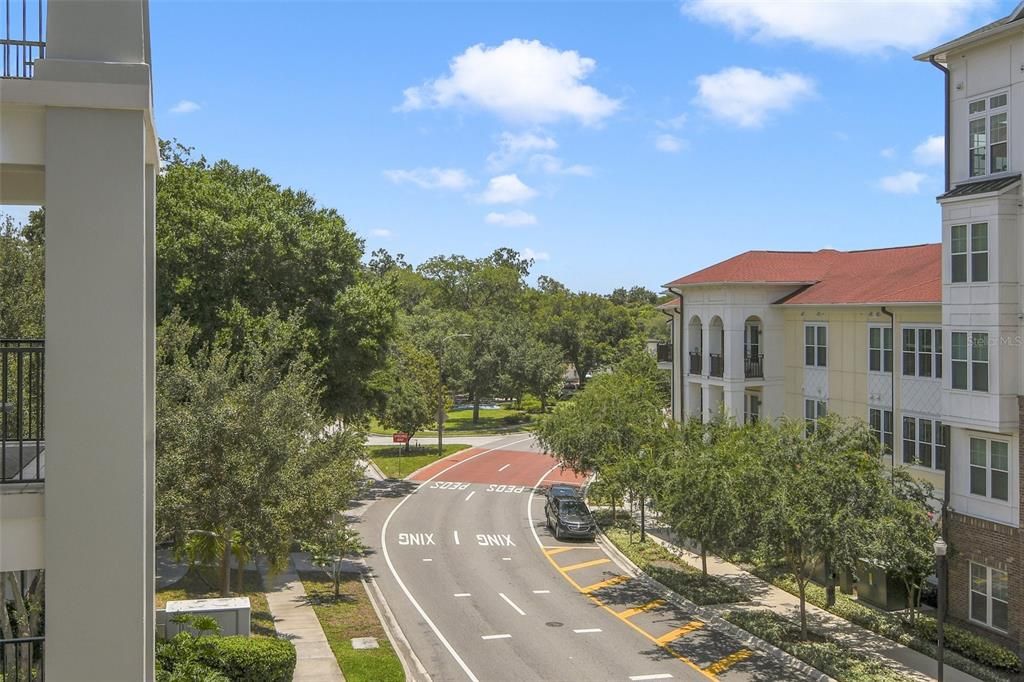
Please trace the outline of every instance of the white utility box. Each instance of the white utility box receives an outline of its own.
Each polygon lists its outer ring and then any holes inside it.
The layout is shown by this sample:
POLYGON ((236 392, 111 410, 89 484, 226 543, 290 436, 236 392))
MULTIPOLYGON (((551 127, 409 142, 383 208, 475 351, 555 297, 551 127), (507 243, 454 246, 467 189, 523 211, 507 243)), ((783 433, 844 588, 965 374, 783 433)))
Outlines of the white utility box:
POLYGON ((175 617, 185 614, 211 617, 219 623, 222 636, 239 635, 249 636, 251 631, 251 605, 248 597, 233 597, 229 598, 219 598, 171 601, 166 602, 166 637, 170 638, 182 630, 195 631, 185 624, 172 622, 175 617))

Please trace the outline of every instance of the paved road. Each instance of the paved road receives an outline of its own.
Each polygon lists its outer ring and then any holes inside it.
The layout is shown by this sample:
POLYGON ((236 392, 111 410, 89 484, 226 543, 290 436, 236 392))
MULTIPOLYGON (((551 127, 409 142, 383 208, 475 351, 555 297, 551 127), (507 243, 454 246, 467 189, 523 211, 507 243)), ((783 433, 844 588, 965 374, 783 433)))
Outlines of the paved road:
POLYGON ((372 552, 367 562, 412 647, 432 679, 486 682, 540 680, 757 680, 761 682, 802 679, 770 658, 753 652, 679 608, 663 602, 637 580, 628 579, 609 556, 592 543, 554 541, 543 523, 543 495, 533 491, 554 481, 582 482, 532 446, 532 439, 516 436, 442 460, 419 473, 411 495, 384 496, 369 508, 358 525, 372 552))

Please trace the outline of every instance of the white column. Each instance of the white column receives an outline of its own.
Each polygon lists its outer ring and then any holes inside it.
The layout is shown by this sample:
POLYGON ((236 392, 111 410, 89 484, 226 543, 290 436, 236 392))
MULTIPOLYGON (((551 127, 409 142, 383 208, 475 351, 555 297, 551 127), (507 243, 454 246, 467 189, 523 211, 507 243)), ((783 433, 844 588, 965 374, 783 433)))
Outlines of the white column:
POLYGON ((51 681, 131 681, 153 679, 152 654, 154 634, 152 533, 154 416, 153 407, 153 340, 154 244, 153 169, 145 167, 145 124, 143 111, 49 108, 46 115, 46 322, 47 356, 46 392, 47 454, 45 559, 46 571, 46 674, 51 681))

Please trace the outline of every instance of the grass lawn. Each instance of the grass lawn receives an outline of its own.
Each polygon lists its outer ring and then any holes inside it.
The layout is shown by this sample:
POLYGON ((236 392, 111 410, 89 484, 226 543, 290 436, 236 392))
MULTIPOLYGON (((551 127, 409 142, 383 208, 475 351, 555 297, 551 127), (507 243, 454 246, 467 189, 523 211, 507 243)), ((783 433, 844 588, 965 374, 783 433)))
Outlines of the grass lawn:
POLYGON ((314 609, 344 676, 348 682, 404 682, 405 676, 401 663, 376 615, 358 575, 343 573, 340 584, 340 596, 336 598, 333 592, 333 581, 322 571, 300 573, 307 596, 314 609), (378 649, 354 650, 350 644, 353 637, 375 637, 380 645, 378 649))
MULTIPOLYGON (((219 586, 220 567, 204 566, 197 571, 192 571, 172 585, 157 590, 155 594, 156 606, 163 609, 167 601, 212 598, 220 598, 219 586)), ((254 636, 276 637, 276 631, 264 592, 264 588, 260 574, 255 570, 245 570, 243 578, 243 591, 231 595, 249 597, 251 606, 251 631, 254 636)), ((232 587, 237 579, 235 569, 231 573, 232 587)))
MULTIPOLYGON (((373 461, 387 477, 401 479, 420 468, 440 459, 437 453, 436 446, 430 448, 412 447, 408 454, 402 453, 403 445, 387 445, 385 446, 369 446, 370 456, 373 461)), ((446 443, 443 448, 443 457, 469 447, 467 444, 446 443)))
MULTIPOLYGON (((478 424, 472 424, 472 409, 452 411, 448 411, 445 426, 445 434, 482 434, 499 432, 529 430, 538 415, 532 415, 520 410, 501 408, 492 410, 480 410, 478 424), (523 423, 510 423, 506 420, 523 420, 523 423)), ((370 431, 375 434, 389 435, 394 432, 384 429, 375 418, 371 418, 370 431)), ((422 438, 429 437, 436 437, 436 431, 425 431, 416 433, 414 437, 422 438)))

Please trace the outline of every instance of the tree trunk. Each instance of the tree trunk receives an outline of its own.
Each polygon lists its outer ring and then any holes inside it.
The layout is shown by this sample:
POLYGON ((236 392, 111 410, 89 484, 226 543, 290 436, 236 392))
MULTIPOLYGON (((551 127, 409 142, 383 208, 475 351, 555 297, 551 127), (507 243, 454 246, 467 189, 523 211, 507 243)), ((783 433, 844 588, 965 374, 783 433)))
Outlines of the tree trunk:
POLYGON ((404 453, 409 455, 412 438, 412 433, 408 433, 408 438, 406 441, 404 445, 403 449, 404 453))
MULTIPOLYGON (((16 667, 16 645, 5 645, 3 653, 4 669, 1 671, 5 679, 17 680, 18 676, 16 667)), ((12 621, 8 611, 6 599, 0 594, 0 634, 5 639, 15 639, 15 634, 11 626, 12 621)), ((0 581, 0 593, 4 591, 3 581, 0 581)))
POLYGON ((702 571, 704 576, 708 576, 707 563, 707 553, 704 541, 702 539, 700 542, 700 551, 702 566, 702 571))
POLYGON ((334 565, 333 577, 334 583, 334 595, 336 599, 340 597, 340 565, 336 562, 334 565))
POLYGON ((800 605, 800 617, 801 639, 806 641, 808 638, 806 612, 806 578, 797 577, 800 605))
POLYGON ((479 424, 480 401, 478 397, 474 395, 473 402, 473 424, 479 424))
POLYGON ((230 593, 230 579, 231 541, 231 534, 232 530, 230 525, 225 532, 221 571, 221 597, 228 597, 230 593))
POLYGON ((241 560, 239 560, 238 565, 236 569, 236 583, 237 587, 236 592, 240 594, 244 592, 244 578, 245 566, 241 560))
POLYGON ((831 559, 826 557, 824 564, 826 579, 825 590, 826 588, 826 608, 830 608, 834 606, 836 601, 836 588, 834 570, 831 559))
POLYGON ((646 538, 645 526, 646 518, 645 514, 646 506, 646 499, 643 495, 640 498, 640 541, 641 543, 645 542, 646 538))

